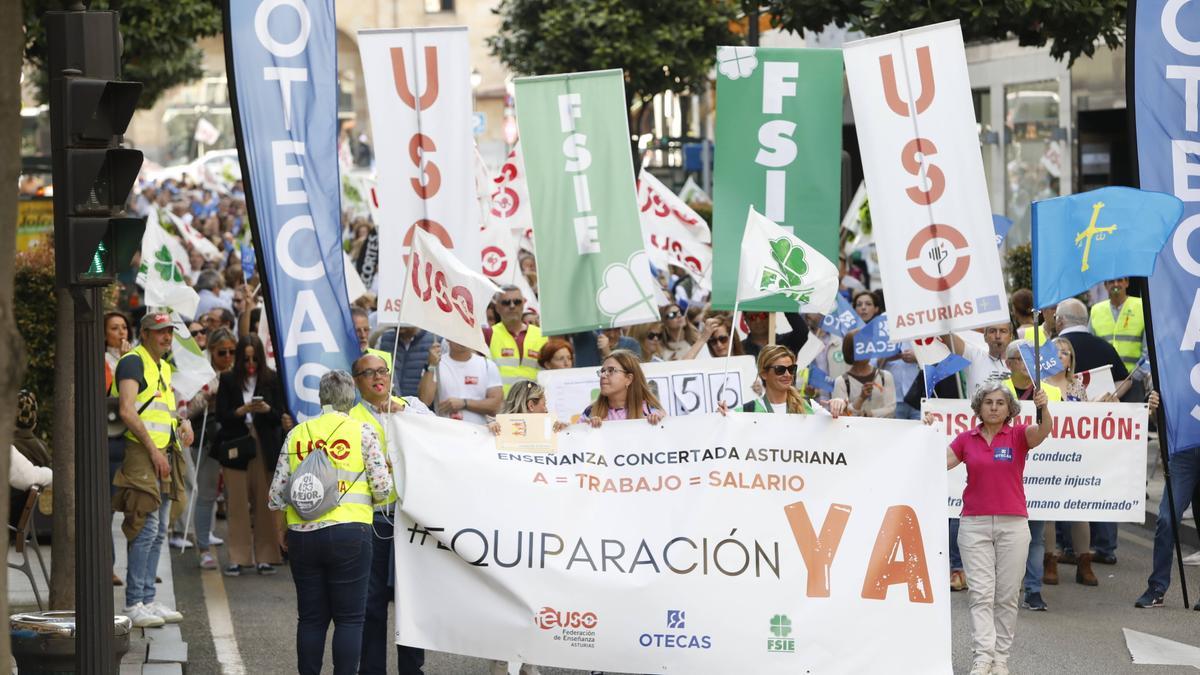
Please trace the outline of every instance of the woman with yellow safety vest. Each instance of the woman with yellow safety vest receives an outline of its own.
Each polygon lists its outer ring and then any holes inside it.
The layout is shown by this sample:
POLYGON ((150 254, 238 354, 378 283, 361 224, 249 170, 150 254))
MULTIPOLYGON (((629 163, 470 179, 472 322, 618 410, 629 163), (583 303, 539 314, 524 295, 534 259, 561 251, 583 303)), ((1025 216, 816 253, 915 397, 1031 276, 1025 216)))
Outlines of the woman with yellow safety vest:
POLYGON ((352 375, 336 369, 321 376, 318 391, 322 414, 295 427, 286 437, 270 489, 269 509, 282 512, 279 545, 288 552, 293 580, 296 586, 298 620, 296 638, 297 672, 303 675, 318 675, 322 669, 326 635, 331 619, 334 624, 332 656, 335 675, 356 674, 360 659, 369 570, 371 563, 373 506, 386 501, 392 489, 392 480, 377 436, 371 425, 348 416, 357 399, 352 375), (312 520, 306 520, 287 502, 291 478, 302 461, 312 452, 324 452, 338 474, 339 497, 335 506, 312 520))

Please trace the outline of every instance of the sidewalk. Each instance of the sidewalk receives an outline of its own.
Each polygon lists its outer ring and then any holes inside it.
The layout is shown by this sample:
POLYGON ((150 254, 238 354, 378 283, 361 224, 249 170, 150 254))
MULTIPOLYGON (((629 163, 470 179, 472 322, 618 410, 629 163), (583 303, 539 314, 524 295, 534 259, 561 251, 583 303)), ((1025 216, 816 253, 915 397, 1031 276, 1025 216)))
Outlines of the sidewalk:
MULTIPOLYGON (((182 639, 179 626, 169 624, 159 628, 134 628, 131 635, 130 648, 122 661, 120 675, 159 675, 182 674, 187 660, 187 645, 182 639)), ((36 599, 28 578, 18 570, 7 568, 9 613, 38 611, 36 599)), ((156 590, 156 599, 173 608, 176 603, 169 550, 164 543, 164 552, 160 557, 157 575, 163 580, 156 590)), ((122 514, 116 514, 113 523, 113 536, 115 544, 115 572, 124 579, 126 568, 126 540, 121 530, 122 514)), ((28 549, 38 590, 44 603, 48 603, 49 591, 31 547, 28 549)), ((125 605, 124 586, 113 588, 114 608, 119 615, 125 605)), ((51 567, 51 547, 47 542, 40 547, 48 572, 51 567)), ((9 562, 19 563, 21 558, 10 549, 9 562)), ((12 672, 17 673, 14 665, 12 672)))

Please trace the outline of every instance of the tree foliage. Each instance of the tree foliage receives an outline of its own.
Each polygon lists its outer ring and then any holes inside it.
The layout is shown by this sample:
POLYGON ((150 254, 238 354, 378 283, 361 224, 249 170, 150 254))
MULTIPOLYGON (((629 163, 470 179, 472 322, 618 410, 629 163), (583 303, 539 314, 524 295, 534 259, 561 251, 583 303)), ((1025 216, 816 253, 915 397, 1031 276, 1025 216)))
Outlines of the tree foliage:
POLYGON ((1127 0, 884 0, 768 0, 759 6, 771 13, 773 26, 795 31, 807 29, 817 31, 832 23, 876 35, 957 19, 960 23, 966 41, 1004 40, 1015 36, 1023 46, 1043 46, 1049 43, 1052 56, 1058 59, 1067 58, 1071 64, 1077 57, 1093 55, 1098 38, 1113 49, 1124 41, 1127 0))
POLYGON ((542 75, 615 68, 624 69, 627 98, 632 102, 666 91, 702 91, 718 45, 742 44, 742 39, 731 31, 731 24, 741 12, 737 3, 730 0, 583 0, 573 3, 556 0, 502 0, 494 12, 502 18, 499 32, 486 40, 492 53, 517 75, 542 75))
MULTIPOLYGON (((90 3, 90 9, 107 9, 112 3, 120 6, 120 28, 123 42, 122 77, 126 80, 141 82, 145 85, 138 105, 142 108, 151 108, 162 93, 171 87, 192 81, 201 76, 201 52, 195 41, 199 38, 218 34, 222 29, 220 0, 126 0, 114 3, 109 0, 96 0, 90 3)), ((40 17, 47 11, 61 9, 64 3, 59 0, 23 0, 26 33, 25 54, 27 61, 39 71, 39 82, 44 85, 46 61, 45 29, 40 17)), ((42 85, 42 101, 48 98, 42 85)))

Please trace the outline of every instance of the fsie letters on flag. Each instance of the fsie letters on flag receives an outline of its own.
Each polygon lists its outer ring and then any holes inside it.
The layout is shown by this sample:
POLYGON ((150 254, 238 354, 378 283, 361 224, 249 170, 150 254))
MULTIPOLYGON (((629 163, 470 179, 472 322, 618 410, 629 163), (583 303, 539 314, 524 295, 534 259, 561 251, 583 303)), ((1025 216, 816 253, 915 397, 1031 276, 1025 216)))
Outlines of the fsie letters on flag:
POLYGON ((1119 186, 1111 186, 1083 193, 1034 202, 1032 207, 1033 267, 1034 300, 1037 308, 1046 307, 1078 294, 1105 280, 1133 276, 1150 276, 1153 272, 1156 258, 1178 223, 1183 211, 1183 203, 1172 195, 1119 186))
POLYGON ((825 313, 834 307, 840 281, 836 266, 805 242, 794 236, 750 207, 747 215, 741 246, 740 266, 736 301, 740 302, 771 296, 782 296, 792 303, 790 311, 825 313))
POLYGON ((844 50, 847 77, 859 139, 883 286, 888 290, 888 314, 894 339, 902 340, 1008 322, 1005 291, 980 150, 962 36, 956 21, 850 42, 844 50))

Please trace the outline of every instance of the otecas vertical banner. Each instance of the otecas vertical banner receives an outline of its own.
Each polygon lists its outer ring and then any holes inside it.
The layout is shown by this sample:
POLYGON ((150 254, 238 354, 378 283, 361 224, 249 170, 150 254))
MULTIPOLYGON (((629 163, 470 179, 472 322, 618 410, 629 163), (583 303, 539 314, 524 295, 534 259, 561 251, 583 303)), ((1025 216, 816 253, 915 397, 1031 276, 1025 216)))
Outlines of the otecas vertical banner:
POLYGON ((381 323, 396 322, 407 269, 400 256, 407 260, 416 228, 429 232, 471 270, 480 270, 479 209, 474 182, 474 153, 470 130, 471 95, 469 50, 465 26, 418 29, 382 29, 357 32, 376 153, 381 216, 379 221, 380 247, 387 262, 379 267, 378 318, 381 323))
MULTIPOLYGON (((764 48, 723 46, 717 49, 717 92, 716 147, 713 204, 713 302, 718 308, 734 307, 742 237, 750 207, 798 237, 831 260, 837 260, 840 213, 841 144, 843 111, 842 58, 841 50, 764 48)), ((779 295, 742 304, 742 309, 794 311, 795 301, 779 295)))
POLYGON ((1140 188, 1173 194, 1184 202, 1184 216, 1158 257, 1154 273, 1149 282, 1157 371, 1155 375, 1167 421, 1168 445, 1172 453, 1196 447, 1200 442, 1200 3, 1195 0, 1139 0, 1136 5, 1132 84, 1140 188))
POLYGON ((337 158, 337 85, 334 5, 332 0, 241 0, 226 3, 224 32, 230 95, 248 208, 267 290, 268 321, 276 342, 277 363, 291 411, 301 420, 319 414, 318 381, 330 369, 348 369, 359 352, 346 298, 340 219, 340 187, 337 158))

